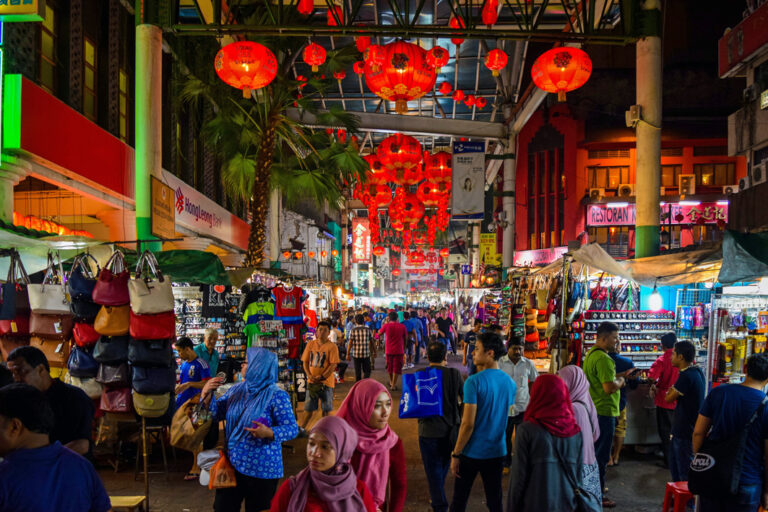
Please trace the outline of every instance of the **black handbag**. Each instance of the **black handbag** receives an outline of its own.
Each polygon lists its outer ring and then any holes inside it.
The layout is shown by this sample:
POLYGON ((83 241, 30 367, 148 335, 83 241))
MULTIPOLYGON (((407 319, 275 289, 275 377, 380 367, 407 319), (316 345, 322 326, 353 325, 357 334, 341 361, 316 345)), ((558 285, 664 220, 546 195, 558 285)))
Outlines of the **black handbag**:
POLYGON ((99 364, 93 357, 91 353, 88 349, 76 346, 73 346, 70 352, 67 366, 70 375, 79 378, 95 378, 99 369, 99 364))
POLYGON ((102 364, 118 364, 128 361, 128 356, 129 336, 117 336, 111 337, 105 336, 101 336, 95 345, 93 355, 95 360, 102 364))
POLYGON ((79 322, 93 324, 101 306, 92 302, 86 298, 80 298, 78 299, 72 299, 70 303, 70 311, 76 322, 79 322))
POLYGON ((691 462, 688 479, 688 487, 691 493, 708 497, 716 497, 721 499, 736 496, 738 492, 747 439, 751 426, 762 413, 768 401, 768 396, 764 396, 763 400, 739 434, 715 441, 708 438, 704 440, 700 449, 694 456, 691 462))
POLYGON ((19 255, 16 251, 12 252, 6 282, 0 287, 0 320, 15 320, 18 315, 29 315, 30 310, 27 287, 30 281, 24 268, 19 255))
POLYGON ((128 365, 124 363, 117 365, 112 365, 100 364, 96 378, 96 381, 108 387, 116 388, 121 387, 128 387, 130 378, 128 365))
POLYGON ((131 339, 128 348, 128 361, 135 366, 169 368, 173 360, 172 339, 148 340, 139 340, 131 339))
POLYGON ((101 270, 95 258, 88 253, 84 253, 75 257, 67 282, 68 290, 71 300, 82 299, 92 301, 92 293, 97 280, 96 278, 101 270), (90 258, 96 264, 96 275, 92 274, 86 261, 90 258))
POLYGON ((176 383, 176 373, 174 368, 150 368, 134 366, 132 369, 132 386, 135 391, 141 394, 150 395, 162 394, 174 391, 176 383))

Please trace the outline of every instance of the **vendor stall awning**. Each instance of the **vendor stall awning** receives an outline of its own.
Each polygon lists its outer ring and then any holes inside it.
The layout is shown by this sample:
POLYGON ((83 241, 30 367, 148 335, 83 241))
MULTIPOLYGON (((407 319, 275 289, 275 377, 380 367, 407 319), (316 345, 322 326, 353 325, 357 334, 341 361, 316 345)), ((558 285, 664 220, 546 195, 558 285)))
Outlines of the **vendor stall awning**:
POLYGON ((724 234, 722 250, 723 262, 718 278, 719 282, 726 284, 742 281, 748 281, 768 276, 768 232, 746 234, 728 230, 724 234))
MULTIPOLYGON (((154 253, 163 274, 171 277, 172 282, 199 284, 214 284, 231 285, 229 277, 221 261, 217 255, 209 252, 193 250, 168 250, 154 253)), ((125 257, 127 268, 135 268, 137 257, 135 253, 127 253, 125 257)))

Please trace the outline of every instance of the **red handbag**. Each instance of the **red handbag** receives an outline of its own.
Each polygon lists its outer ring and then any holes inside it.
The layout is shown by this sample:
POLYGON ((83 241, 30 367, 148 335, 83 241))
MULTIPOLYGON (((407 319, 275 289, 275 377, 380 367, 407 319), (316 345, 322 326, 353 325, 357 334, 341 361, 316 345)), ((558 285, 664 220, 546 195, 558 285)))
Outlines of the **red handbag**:
POLYGON ((119 306, 129 304, 130 301, 128 287, 128 281, 130 277, 130 272, 126 269, 123 254, 119 251, 115 251, 105 266, 100 272, 92 293, 92 299, 94 303, 107 306, 119 306))
POLYGON ((150 340, 175 338, 176 332, 176 321, 174 312, 169 312, 156 314, 136 315, 131 309, 130 316, 129 334, 131 338, 139 340, 150 340))
POLYGON ((75 323, 73 328, 74 340, 78 347, 85 347, 94 345, 98 341, 100 334, 96 332, 92 324, 84 323, 75 323))
POLYGON ((105 412, 118 413, 128 413, 132 412, 132 401, 130 388, 117 388, 115 389, 105 389, 101 396, 100 405, 100 409, 105 412))
POLYGON ((10 337, 24 336, 29 337, 29 314, 17 314, 13 320, 0 320, 0 335, 10 337))

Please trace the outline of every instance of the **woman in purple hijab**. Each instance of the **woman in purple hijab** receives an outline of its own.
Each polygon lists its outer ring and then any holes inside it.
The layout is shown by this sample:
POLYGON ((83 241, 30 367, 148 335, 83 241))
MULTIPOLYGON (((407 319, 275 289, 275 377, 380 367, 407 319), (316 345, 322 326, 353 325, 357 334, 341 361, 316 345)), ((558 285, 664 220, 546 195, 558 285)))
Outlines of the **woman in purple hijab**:
POLYGON ((376 507, 372 496, 364 482, 358 479, 350 463, 358 442, 358 435, 341 417, 329 416, 321 419, 310 432, 307 447, 308 467, 284 482, 273 499, 270 512, 376 512, 376 507))

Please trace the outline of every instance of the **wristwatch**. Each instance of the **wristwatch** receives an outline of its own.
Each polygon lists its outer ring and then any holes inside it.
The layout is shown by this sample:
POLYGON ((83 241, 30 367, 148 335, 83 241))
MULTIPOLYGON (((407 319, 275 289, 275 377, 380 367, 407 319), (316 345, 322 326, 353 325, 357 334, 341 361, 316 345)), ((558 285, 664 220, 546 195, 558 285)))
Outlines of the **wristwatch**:
POLYGON ((461 454, 451 453, 451 457, 454 458, 459 459, 461 456, 461 454))

